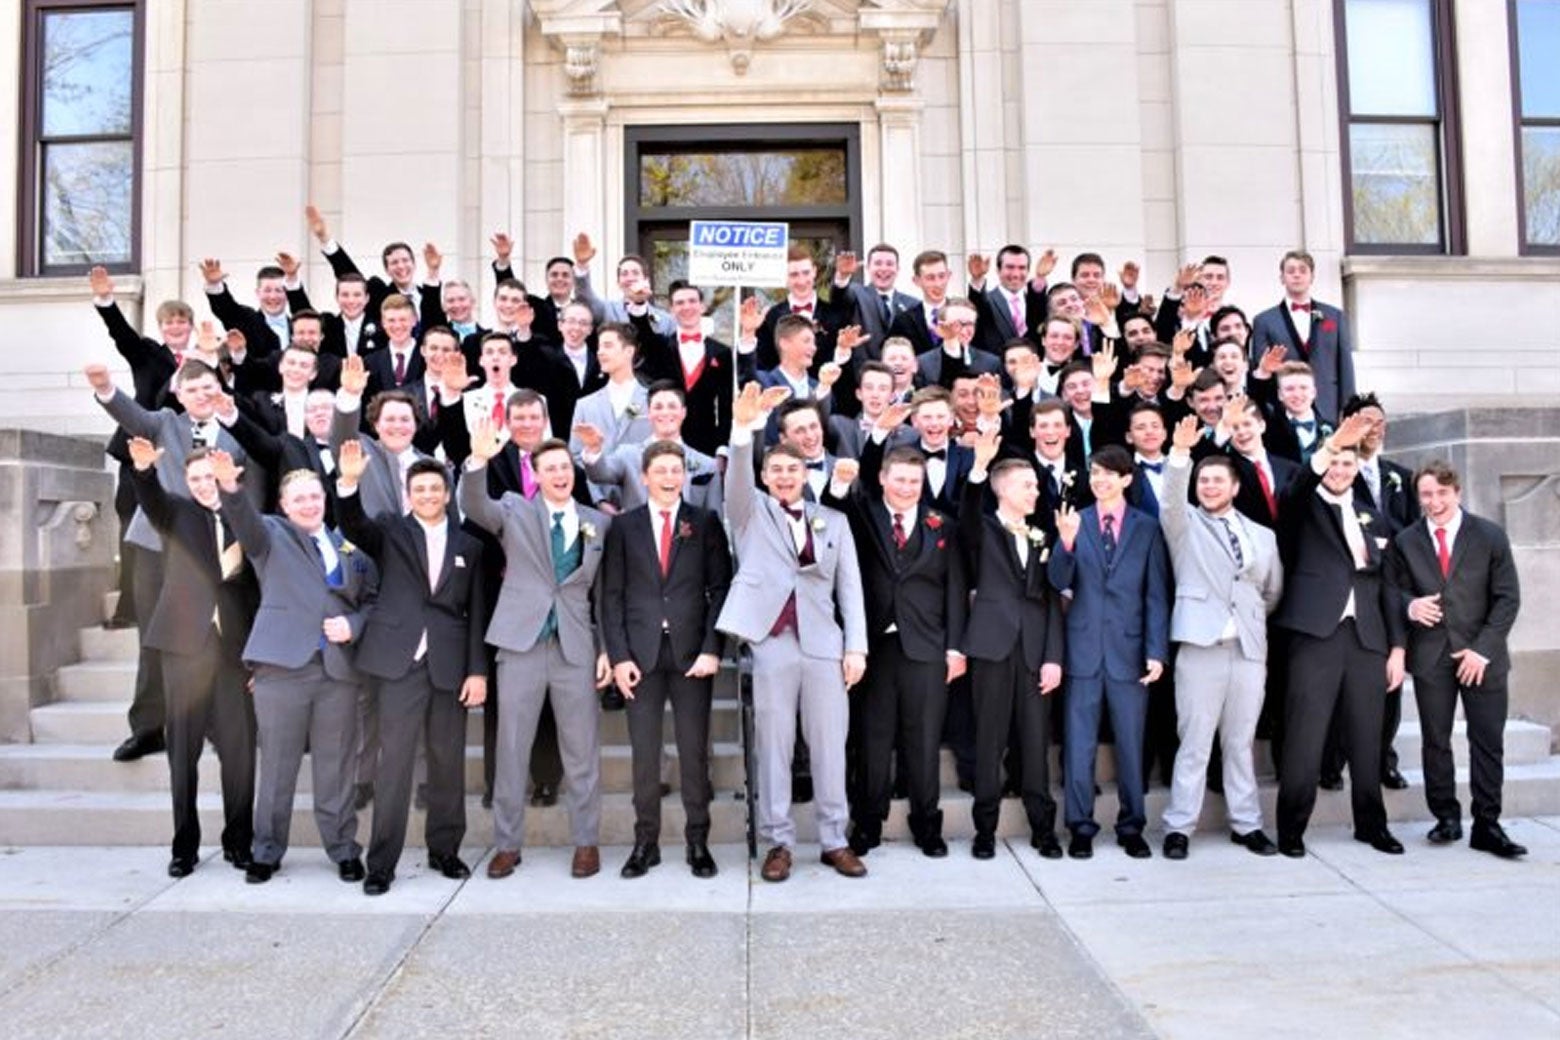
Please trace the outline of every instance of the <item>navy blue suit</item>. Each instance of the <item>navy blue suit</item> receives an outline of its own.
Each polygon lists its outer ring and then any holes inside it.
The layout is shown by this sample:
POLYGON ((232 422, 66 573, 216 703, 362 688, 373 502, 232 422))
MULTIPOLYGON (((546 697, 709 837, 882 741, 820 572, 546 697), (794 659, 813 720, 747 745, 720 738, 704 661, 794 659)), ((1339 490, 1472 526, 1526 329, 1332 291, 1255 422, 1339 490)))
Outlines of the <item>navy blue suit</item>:
POLYGON ((1149 689, 1140 683, 1149 659, 1168 664, 1172 588, 1167 549, 1158 523, 1145 513, 1129 507, 1125 510, 1112 561, 1107 565, 1097 506, 1082 510, 1079 531, 1071 552, 1058 541, 1048 563, 1050 581, 1059 591, 1072 591, 1073 603, 1066 616, 1066 695, 1064 744, 1065 820, 1073 834, 1092 837, 1099 829, 1093 818, 1095 763, 1102 701, 1108 708, 1115 736, 1120 810, 1116 827, 1118 836, 1141 833, 1146 821, 1142 767, 1142 747, 1149 689))

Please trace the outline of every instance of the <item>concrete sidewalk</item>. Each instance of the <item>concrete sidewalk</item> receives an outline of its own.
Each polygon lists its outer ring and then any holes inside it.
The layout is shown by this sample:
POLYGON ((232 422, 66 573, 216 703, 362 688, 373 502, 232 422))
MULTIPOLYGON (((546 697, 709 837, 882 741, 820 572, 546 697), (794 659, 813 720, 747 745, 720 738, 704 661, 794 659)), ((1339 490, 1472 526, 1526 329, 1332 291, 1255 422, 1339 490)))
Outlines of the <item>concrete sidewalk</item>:
POLYGON ((569 879, 567 849, 530 850, 515 877, 497 883, 478 875, 461 885, 427 873, 412 848, 390 895, 372 900, 339 880, 318 849, 295 849, 270 885, 249 886, 216 855, 182 882, 167 879, 165 849, 15 848, 0 850, 0 1024, 7 1037, 372 1037, 429 1036, 789 1038, 830 1033, 856 1038, 1141 1037, 1560 1037, 1560 818, 1511 820, 1507 828, 1532 854, 1513 864, 1462 848, 1429 848, 1421 824, 1399 824, 1407 856, 1382 857, 1336 826, 1312 831, 1306 860, 1257 859, 1215 833, 1196 837, 1187 863, 1131 860, 1103 839, 1092 862, 1046 861, 1014 841, 987 864, 972 860, 963 841, 941 862, 899 845, 874 851, 867 880, 843 880, 816 863, 816 849, 798 848, 796 875, 783 886, 762 883, 736 846, 715 849, 722 874, 701 882, 681 866, 678 844, 648 878, 628 883, 615 876, 627 849, 605 850, 603 875, 583 882, 569 879))

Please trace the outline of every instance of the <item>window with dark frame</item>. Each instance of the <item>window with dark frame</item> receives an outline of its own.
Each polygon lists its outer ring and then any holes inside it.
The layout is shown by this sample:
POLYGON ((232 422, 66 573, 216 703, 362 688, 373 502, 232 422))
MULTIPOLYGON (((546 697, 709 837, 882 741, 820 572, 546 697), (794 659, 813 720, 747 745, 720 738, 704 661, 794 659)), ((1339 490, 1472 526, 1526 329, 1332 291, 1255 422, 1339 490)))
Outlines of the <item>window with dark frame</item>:
POLYGON ((78 274, 97 264, 119 272, 136 270, 139 262, 139 134, 141 123, 141 3, 117 0, 23 0, 18 268, 24 276, 78 274))
POLYGON ((1512 74, 1518 169, 1521 251, 1530 254, 1560 254, 1560 64, 1560 0, 1510 0, 1510 28, 1512 36, 1512 74))
POLYGON ((1338 54, 1338 90, 1341 112, 1346 234, 1351 254, 1457 254, 1465 251, 1452 41, 1451 0, 1335 0, 1335 32, 1338 54))

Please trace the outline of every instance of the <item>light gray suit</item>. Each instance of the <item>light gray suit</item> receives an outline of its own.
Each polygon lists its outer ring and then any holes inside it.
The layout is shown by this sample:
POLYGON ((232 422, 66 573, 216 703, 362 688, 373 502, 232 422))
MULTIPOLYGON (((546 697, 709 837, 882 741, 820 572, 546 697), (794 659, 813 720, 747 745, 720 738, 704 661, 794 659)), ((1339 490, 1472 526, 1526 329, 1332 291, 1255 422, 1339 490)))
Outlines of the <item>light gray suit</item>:
POLYGON ((848 705, 841 667, 844 652, 867 653, 864 599, 854 540, 845 514, 813 503, 802 504, 813 563, 803 563, 784 509, 773 497, 757 492, 751 437, 734 436, 725 476, 727 513, 735 544, 738 566, 716 628, 750 643, 753 652, 755 726, 758 768, 758 826, 763 839, 777 846, 792 846, 797 832, 790 816, 791 766, 798 710, 810 754, 821 848, 827 852, 846 846, 845 742, 848 726, 848 705), (794 597, 795 627, 775 630, 794 597), (836 606, 845 626, 836 623, 836 606))
POLYGON ((493 805, 496 849, 519 852, 523 842, 529 760, 544 700, 550 700, 556 720, 574 845, 597 845, 600 820, 599 757, 599 703, 593 678, 598 646, 593 627, 593 605, 609 517, 577 503, 579 565, 559 581, 551 550, 550 508, 541 494, 530 500, 509 492, 496 502, 487 494, 485 466, 469 464, 457 496, 467 517, 501 539, 507 563, 499 596, 485 639, 498 649, 498 725, 493 805), (556 619, 556 632, 542 639, 550 615, 556 619))
MULTIPOLYGON (((626 309, 626 302, 622 299, 604 300, 595 293, 588 273, 583 276, 576 273, 575 290, 577 297, 590 308, 597 327, 606 322, 630 324, 631 319, 626 309)), ((676 322, 669 313, 653 304, 649 309, 650 322, 659 334, 667 336, 676 335, 676 322)))
MULTIPOLYGON (((620 510, 625 512, 646 504, 648 499, 642 479, 642 461, 645 448, 652 440, 639 443, 622 443, 610 451, 604 451, 595 461, 584 464, 584 470, 593 484, 616 489, 620 510)), ((686 455, 686 481, 682 498, 690 504, 721 514, 723 502, 723 488, 716 459, 683 445, 686 455)))
POLYGON ((260 752, 253 853, 256 862, 277 865, 287 850, 297 777, 306 744, 311 755, 315 820, 330 859, 339 863, 361 856, 352 788, 359 678, 351 658, 378 593, 378 572, 363 552, 347 550, 339 534, 329 533, 339 557, 339 584, 333 586, 324 571, 321 553, 311 537, 285 518, 261 515, 243 494, 221 494, 222 510, 259 579, 262 598, 243 656, 254 671, 253 697, 260 752), (351 642, 344 645, 325 641, 321 630, 326 617, 345 616, 351 628, 351 642))
MULTIPOLYGON (((651 427, 647 416, 648 398, 646 386, 635 380, 629 408, 632 414, 616 415, 606 386, 578 400, 573 415, 573 425, 590 424, 603 434, 603 450, 610 453, 617 445, 643 442, 651 436, 651 427)), ((569 430, 569 445, 571 453, 578 459, 585 448, 576 434, 569 430)))
POLYGON ((1176 585, 1170 635, 1180 645, 1174 671, 1180 747, 1175 760, 1170 802, 1162 818, 1167 831, 1190 836, 1199 818, 1205 789, 1207 766, 1215 731, 1221 740, 1225 797, 1232 830, 1243 835, 1263 827, 1252 758, 1252 746, 1264 696, 1267 651, 1266 620, 1282 596, 1282 569, 1273 532, 1264 526, 1247 521, 1232 509, 1221 519, 1188 504, 1187 491, 1193 466, 1188 458, 1172 455, 1165 471, 1159 516, 1171 557, 1176 585), (1239 529, 1242 561, 1238 567, 1230 531, 1239 529))

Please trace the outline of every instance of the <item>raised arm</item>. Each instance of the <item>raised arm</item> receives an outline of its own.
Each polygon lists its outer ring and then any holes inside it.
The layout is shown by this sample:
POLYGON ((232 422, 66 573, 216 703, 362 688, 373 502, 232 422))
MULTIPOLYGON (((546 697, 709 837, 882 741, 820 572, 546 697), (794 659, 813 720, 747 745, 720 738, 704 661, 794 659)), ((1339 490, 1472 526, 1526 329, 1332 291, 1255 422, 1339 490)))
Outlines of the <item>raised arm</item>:
POLYGON ((141 437, 157 443, 161 432, 161 425, 156 415, 139 405, 133 398, 114 387, 106 367, 99 364, 89 364, 83 369, 99 405, 132 437, 141 437))
POLYGON ((1195 416, 1186 416, 1174 427, 1172 449, 1164 472, 1163 493, 1160 504, 1160 522, 1166 538, 1172 548, 1178 545, 1185 536, 1188 523, 1188 491, 1192 469, 1191 450, 1199 435, 1199 422, 1195 416))
POLYGON ((259 566, 270 551, 270 533, 262 516, 252 500, 239 485, 239 478, 243 471, 227 452, 217 450, 210 453, 219 489, 222 512, 244 552, 259 566))
POLYGON ((354 439, 342 445, 337 462, 340 473, 338 480, 335 517, 341 530, 351 540, 357 543, 376 560, 382 560, 384 548, 384 531, 379 523, 367 515, 358 492, 360 481, 368 462, 361 443, 354 439))
POLYGON ((489 421, 483 419, 472 433, 470 458, 465 462, 465 476, 458 483, 457 501, 462 514, 496 536, 501 536, 504 518, 502 505, 491 497, 487 489, 487 464, 499 452, 501 445, 498 435, 489 421))

